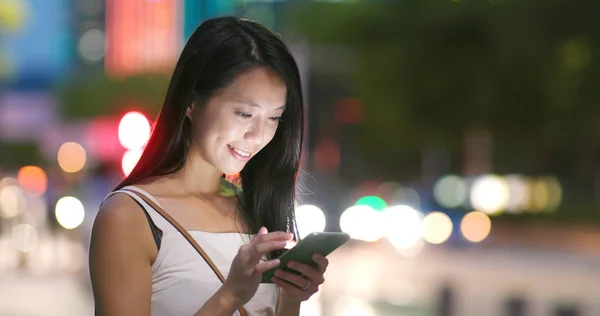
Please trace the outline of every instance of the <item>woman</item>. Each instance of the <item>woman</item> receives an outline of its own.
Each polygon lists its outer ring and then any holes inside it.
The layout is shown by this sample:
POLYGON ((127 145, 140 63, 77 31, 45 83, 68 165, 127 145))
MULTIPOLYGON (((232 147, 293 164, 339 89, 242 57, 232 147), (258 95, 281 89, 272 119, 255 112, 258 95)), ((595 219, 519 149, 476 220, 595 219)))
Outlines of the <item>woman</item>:
POLYGON ((90 252, 90 271, 97 312, 99 316, 140 315, 237 315, 241 306, 250 315, 298 315, 301 301, 306 300, 317 291, 328 263, 323 256, 315 255, 316 268, 298 263, 288 265, 299 274, 277 270, 272 284, 260 284, 262 272, 276 267, 284 246, 295 239, 294 210, 295 180, 299 167, 304 126, 300 77, 295 61, 282 41, 264 27, 254 22, 232 17, 208 20, 199 27, 187 42, 178 61, 152 135, 140 160, 129 176, 104 200, 94 224, 90 252), (157 212, 159 207, 184 228, 205 251, 226 278, 222 283, 203 259, 177 230, 157 212), (239 190, 226 180, 222 175, 237 175, 241 183, 239 190))

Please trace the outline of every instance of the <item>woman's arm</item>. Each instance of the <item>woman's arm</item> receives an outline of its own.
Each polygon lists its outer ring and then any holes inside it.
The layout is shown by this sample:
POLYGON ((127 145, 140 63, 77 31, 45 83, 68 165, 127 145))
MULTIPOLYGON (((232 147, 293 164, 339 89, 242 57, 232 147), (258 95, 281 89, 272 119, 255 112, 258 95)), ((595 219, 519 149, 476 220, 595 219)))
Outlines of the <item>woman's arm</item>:
MULTIPOLYGON (((89 259, 90 273, 96 308, 98 316, 108 315, 113 316, 150 315, 152 280, 152 263, 156 257, 158 251, 146 218, 143 212, 134 200, 122 194, 117 194, 108 199, 100 209, 93 225, 89 259)), ((209 315, 213 316, 224 315, 231 316, 239 307, 234 305, 236 301, 221 288, 204 305, 194 316, 209 315)))
POLYGON ((152 283, 152 274, 151 267, 152 261, 156 256, 157 252, 148 223, 143 212, 131 198, 121 194, 117 194, 107 199, 100 209, 93 225, 89 255, 90 273, 96 309, 99 316, 110 315, 120 316, 131 315, 150 315, 150 303, 152 283))
POLYGON ((278 295, 278 299, 276 315, 279 316, 299 316, 300 312, 300 307, 301 303, 300 301, 294 302, 290 302, 282 298, 282 291, 280 290, 278 295))

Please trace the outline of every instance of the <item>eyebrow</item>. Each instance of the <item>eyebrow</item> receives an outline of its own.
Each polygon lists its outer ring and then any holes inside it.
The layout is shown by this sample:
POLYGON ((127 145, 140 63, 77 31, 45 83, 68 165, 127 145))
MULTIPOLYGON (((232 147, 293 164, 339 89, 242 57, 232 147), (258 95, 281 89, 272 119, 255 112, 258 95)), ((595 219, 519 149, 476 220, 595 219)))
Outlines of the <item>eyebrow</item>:
MULTIPOLYGON (((251 101, 244 101, 240 103, 242 103, 253 107, 262 107, 261 105, 251 101)), ((286 106, 285 104, 275 109, 278 110, 285 110, 286 106)))

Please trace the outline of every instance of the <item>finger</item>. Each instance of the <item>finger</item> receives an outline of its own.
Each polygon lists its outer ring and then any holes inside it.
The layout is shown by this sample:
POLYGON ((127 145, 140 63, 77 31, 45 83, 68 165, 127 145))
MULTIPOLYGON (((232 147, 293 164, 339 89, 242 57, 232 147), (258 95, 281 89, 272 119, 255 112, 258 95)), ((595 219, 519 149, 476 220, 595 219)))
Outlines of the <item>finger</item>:
POLYGON ((308 299, 312 294, 302 290, 296 287, 277 277, 273 277, 272 280, 274 284, 275 284, 284 290, 291 295, 296 299, 303 300, 303 301, 308 299))
POLYGON ((292 269, 301 273, 311 280, 311 282, 318 284, 322 284, 324 281, 323 273, 318 270, 317 269, 306 264, 301 263, 296 261, 291 261, 286 265, 291 269, 292 269))
POLYGON ((264 235, 268 233, 268 231, 266 227, 262 226, 258 231, 256 237, 258 237, 264 235))
POLYGON ((321 254, 316 253, 313 255, 313 259, 318 266, 317 268, 320 272, 324 273, 326 270, 329 264, 329 262, 327 258, 321 254))
POLYGON ((256 272, 261 273, 261 274, 267 271, 275 268, 280 264, 280 260, 278 259, 273 259, 275 260, 271 260, 259 263, 255 267, 256 272))
POLYGON ((265 242, 255 245, 254 249, 255 247, 256 254, 261 256, 261 257, 265 254, 275 250, 282 249, 286 246, 286 242, 284 241, 271 241, 269 242, 265 242))
POLYGON ((302 289, 307 285, 307 281, 310 282, 310 287, 314 284, 311 282, 306 278, 296 274, 286 271, 279 269, 277 269, 274 274, 279 278, 289 282, 290 283, 294 285, 300 289, 302 289))
MULTIPOLYGON (((287 241, 292 239, 294 234, 278 231, 280 232, 273 232, 269 233, 259 234, 251 241, 255 244, 259 243, 273 241, 287 241)), ((266 232, 266 227, 265 230, 266 232)), ((260 229, 259 232, 260 233, 260 229)))

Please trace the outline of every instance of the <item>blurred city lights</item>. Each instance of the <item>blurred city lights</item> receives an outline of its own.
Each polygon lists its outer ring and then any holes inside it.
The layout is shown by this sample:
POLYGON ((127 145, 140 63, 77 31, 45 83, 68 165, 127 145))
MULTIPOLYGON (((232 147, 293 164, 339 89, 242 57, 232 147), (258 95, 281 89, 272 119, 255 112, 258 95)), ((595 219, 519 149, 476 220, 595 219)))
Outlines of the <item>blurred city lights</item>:
POLYGON ((378 211, 380 211, 384 210, 387 206, 385 201, 381 198, 377 196, 364 196, 357 200, 358 201, 354 204, 357 205, 365 205, 370 207, 378 211))
POLYGON ((106 39, 103 31, 98 29, 89 29, 82 35, 79 41, 78 49, 81 56, 84 60, 93 62, 102 60, 104 58, 106 49, 105 46, 106 39))
POLYGON ((143 150, 141 149, 136 149, 132 150, 129 150, 124 153, 121 164, 123 175, 128 176, 134 168, 138 162, 141 157, 143 150))
POLYGON ((474 209, 485 213, 491 215, 499 214, 501 212, 506 208, 509 203, 509 187, 505 180, 501 177, 493 175, 486 175, 480 177, 475 180, 471 189, 471 203, 474 209))
POLYGON ((335 112, 335 116, 336 120, 342 123, 351 125, 361 123, 364 119, 365 113, 363 105, 361 101, 357 99, 351 98, 343 98, 336 101, 335 112))
POLYGON ((28 2, 24 1, 0 1, 0 27, 7 30, 14 31, 18 31, 24 26, 26 21, 29 16, 29 12, 30 10, 28 2))
POLYGON ((569 39, 563 46, 560 50, 560 54, 562 58, 563 66, 571 70, 579 70, 583 69, 588 66, 592 59, 592 55, 588 46, 585 42, 578 39, 569 39))
POLYGON ((37 247, 38 243, 38 233, 36 229, 30 224, 23 223, 14 226, 12 230, 11 239, 11 243, 14 248, 21 252, 26 253, 33 251, 37 247))
POLYGON ((401 185, 399 183, 392 181, 388 181, 382 183, 377 187, 375 195, 378 196, 387 201, 392 201, 392 200, 399 189, 401 189, 401 185))
POLYGON ((67 229, 73 229, 79 226, 83 222, 85 214, 84 207, 80 200, 74 197, 67 196, 58 200, 55 209, 55 215, 58 222, 61 226, 67 229))
POLYGON ((469 213, 464 216, 461 222, 461 231, 466 240, 471 242, 476 243, 480 242, 486 239, 489 235, 491 231, 491 219, 484 213, 475 211, 469 213))
POLYGON ((434 196, 439 204, 445 207, 451 208, 455 208, 463 205, 468 196, 467 187, 466 181, 461 177, 454 175, 448 175, 441 178, 435 183, 434 188, 434 196))
POLYGON ((23 166, 19 171, 17 177, 19 183, 22 188, 31 196, 38 197, 44 194, 47 188, 48 181, 47 176, 44 170, 39 167, 35 166, 23 166))
POLYGON ((529 206, 529 210, 536 211, 553 211, 560 205, 562 198, 562 189, 559 181, 554 177, 544 177, 531 180, 530 185, 531 197, 529 206))
POLYGON ((383 211, 384 221, 383 226, 385 234, 394 247, 400 250, 407 250, 412 248, 418 244, 422 237, 423 231, 423 215, 418 211, 407 205, 400 205, 387 208, 383 211))
POLYGON ((0 216, 6 218, 12 218, 17 216, 21 213, 24 206, 26 202, 26 198, 24 193, 20 187, 16 185, 8 185, 6 186, 0 187, 0 216))
POLYGON ((546 209, 549 211, 553 211, 557 209, 560 205, 562 201, 562 187, 559 180, 555 177, 551 176, 551 177, 542 178, 546 184, 548 192, 548 201, 546 209))
POLYGON ((47 224, 47 212, 48 208, 47 201, 44 197, 31 197, 26 200, 22 215, 21 220, 30 224, 36 227, 42 227, 47 224))
POLYGON ((398 205, 407 205, 412 207, 416 209, 419 209, 421 205, 421 198, 419 194, 416 190, 409 187, 400 187, 395 193, 392 199, 392 203, 398 205))
POLYGON ((371 207, 364 205, 356 205, 350 207, 343 212, 340 218, 340 227, 342 231, 348 233, 351 238, 369 242, 374 242, 382 238, 385 232, 381 228, 383 224, 382 214, 371 207))
POLYGON ((80 144, 73 142, 69 142, 62 144, 58 151, 57 158, 58 163, 62 170, 68 173, 75 173, 81 170, 85 166, 86 160, 86 153, 84 148, 80 144))
POLYGON ((324 231, 326 224, 326 219, 324 214, 322 210, 318 207, 313 205, 306 204, 300 206, 296 208, 295 212, 298 229, 300 238, 304 238, 309 234, 315 232, 320 232, 324 231))
POLYGON ((449 216, 443 213, 439 212, 432 212, 425 216, 423 223, 424 227, 423 234, 423 238, 428 242, 434 244, 441 244, 448 240, 452 233, 453 229, 453 225, 451 220, 449 216))
POLYGON ((314 164, 317 169, 321 171, 328 172, 332 172, 338 169, 340 164, 340 160, 341 154, 339 145, 338 141, 331 139, 325 139, 320 141, 315 147, 313 153, 314 164))
POLYGON ((506 210, 511 213, 519 213, 526 209, 530 203, 531 193, 530 187, 527 180, 524 176, 518 175, 507 175, 505 178, 509 191, 509 197, 507 205, 506 210))
POLYGON ((118 137, 121 144, 125 149, 132 150, 139 149, 145 146, 145 145, 149 139, 151 131, 151 127, 147 118, 139 112, 132 111, 125 114, 120 121, 118 129, 118 137))
POLYGON ((346 295, 337 298, 334 302, 333 308, 334 310, 334 315, 345 316, 376 316, 377 314, 376 310, 367 302, 358 298, 346 295))

